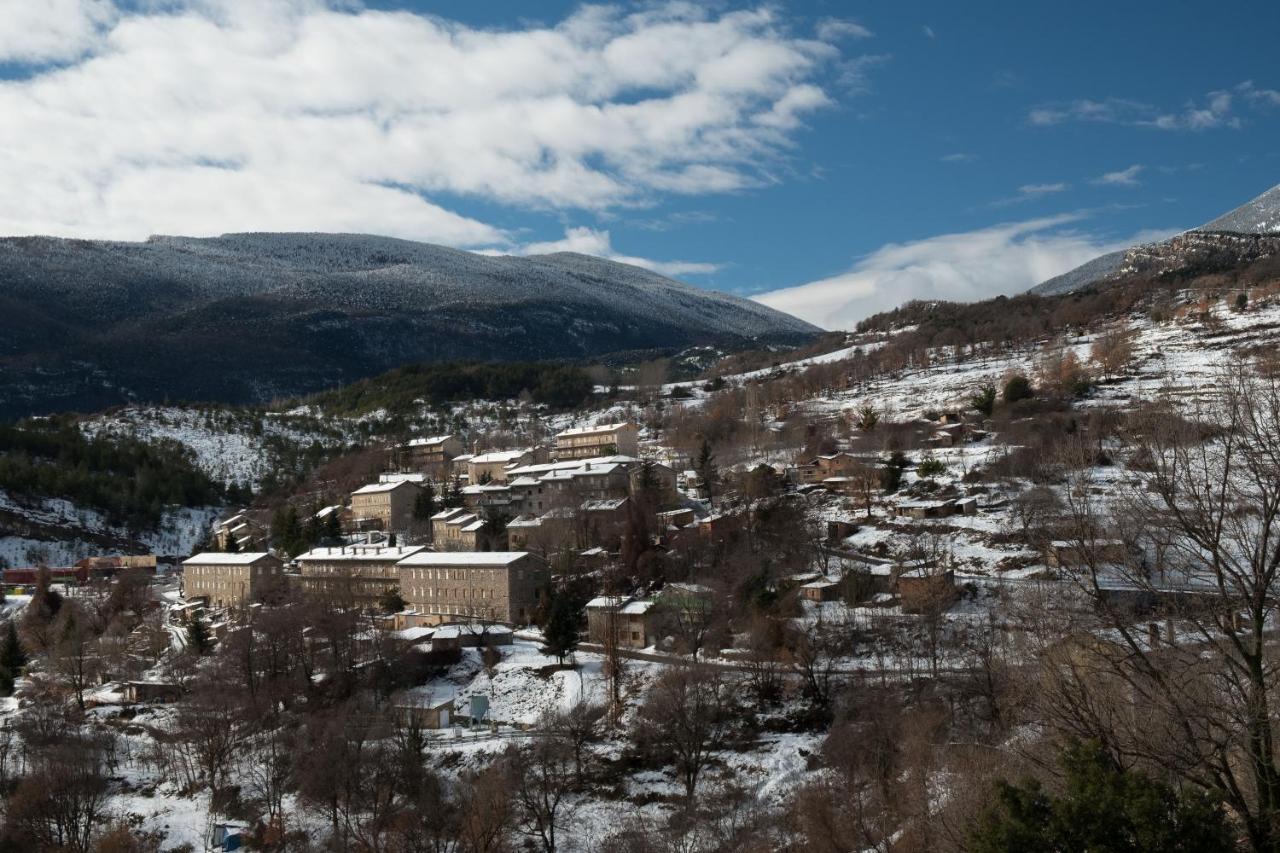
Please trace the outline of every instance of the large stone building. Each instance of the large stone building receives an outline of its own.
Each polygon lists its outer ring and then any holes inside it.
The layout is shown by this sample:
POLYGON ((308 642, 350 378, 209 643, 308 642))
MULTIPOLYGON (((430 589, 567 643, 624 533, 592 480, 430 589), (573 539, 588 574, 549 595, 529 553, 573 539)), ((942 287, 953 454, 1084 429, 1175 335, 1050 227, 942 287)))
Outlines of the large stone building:
POLYGON ((225 607, 242 606, 258 600, 267 592, 283 584, 283 566, 281 561, 269 553, 261 552, 228 553, 220 552, 204 552, 183 561, 182 592, 187 599, 206 598, 211 605, 225 607))
POLYGON ((415 438, 393 449, 392 467, 401 470, 423 472, 436 481, 443 481, 453 474, 453 459, 464 453, 465 448, 460 440, 455 435, 440 435, 415 438))
POLYGON ((375 608, 384 592, 400 586, 400 574, 397 565, 401 560, 423 550, 422 546, 391 547, 374 545, 349 545, 345 546, 316 548, 296 557, 299 568, 297 579, 303 591, 309 594, 325 596, 347 604, 365 608, 375 608))
POLYGON ((555 435, 554 457, 558 460, 562 460, 619 455, 638 456, 638 426, 630 422, 620 422, 565 430, 555 435))
POLYGON ((381 530, 391 532, 407 531, 413 523, 414 503, 422 488, 412 481, 376 482, 352 492, 351 511, 352 523, 357 530, 381 530))
POLYGON ((546 462, 549 458, 547 450, 541 446, 520 449, 489 451, 472 456, 466 463, 469 484, 494 483, 502 483, 508 481, 507 473, 512 469, 528 465, 546 462))
POLYGON ((528 552, 431 552, 423 551, 400 560, 401 594, 426 623, 435 624, 458 621, 485 621, 524 625, 532 618, 549 577, 546 565, 528 552))

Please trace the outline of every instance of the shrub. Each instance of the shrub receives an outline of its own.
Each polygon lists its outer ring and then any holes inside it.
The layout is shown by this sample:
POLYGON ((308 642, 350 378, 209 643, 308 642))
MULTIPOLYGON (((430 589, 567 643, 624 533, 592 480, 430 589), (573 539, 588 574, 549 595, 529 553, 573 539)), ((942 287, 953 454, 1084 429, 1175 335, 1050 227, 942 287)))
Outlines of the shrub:
POLYGON ((1034 397, 1034 391, 1028 378, 1020 374, 1015 374, 1006 380, 1003 389, 1003 398, 1006 403, 1013 403, 1034 397))

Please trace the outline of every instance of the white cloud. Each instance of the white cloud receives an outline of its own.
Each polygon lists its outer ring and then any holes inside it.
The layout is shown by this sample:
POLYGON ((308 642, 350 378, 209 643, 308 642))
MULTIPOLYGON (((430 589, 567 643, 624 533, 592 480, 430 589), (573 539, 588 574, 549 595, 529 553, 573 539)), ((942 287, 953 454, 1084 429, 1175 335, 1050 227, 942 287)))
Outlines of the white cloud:
POLYGON ((850 271, 822 280, 754 296, 757 301, 829 329, 850 329, 860 320, 913 299, 971 301, 1017 293, 1071 269, 1102 254, 1142 242, 1167 236, 1166 232, 1143 233, 1122 241, 1102 239, 1070 228, 1084 216, 1072 214, 998 225, 970 232, 942 235, 908 243, 888 244, 859 261, 850 271))
POLYGON ((844 38, 861 39, 869 38, 874 35, 868 28, 852 20, 833 18, 824 18, 818 22, 815 32, 819 39, 828 42, 833 42, 844 38))
MULTIPOLYGON (((1180 110, 1164 110, 1140 101, 1113 97, 1098 100, 1084 99, 1046 104, 1035 107, 1028 114, 1028 121, 1034 125, 1049 126, 1071 121, 1115 124, 1171 131, 1200 131, 1219 127, 1240 128, 1244 122, 1235 112, 1236 102, 1231 91, 1216 90, 1208 93, 1201 99, 1190 101, 1180 110)), ((1280 92, 1255 87, 1251 80, 1237 85, 1234 89, 1248 105, 1255 108, 1280 103, 1280 92)))
POLYGON ((1103 185, 1133 187, 1139 185, 1138 175, 1146 168, 1140 164, 1134 164, 1124 169, 1105 173, 1092 181, 1096 185, 1103 185))
POLYGON ((1063 182, 1058 182, 1054 183, 1028 184, 1020 186, 1018 190, 1021 195, 1033 197, 1063 192, 1069 189, 1070 184, 1063 182))
POLYGON ((103 30, 118 16, 111 0, 0 0, 0 62, 31 63, 61 62, 77 58, 92 48, 100 40, 103 30))
POLYGON ((34 66, 25 79, 0 81, 0 185, 6 189, 0 232, 136 239, 155 232, 204 234, 249 228, 371 231, 466 246, 511 244, 504 230, 446 209, 450 198, 475 199, 527 210, 580 209, 599 211, 653 203, 664 196, 728 192, 773 181, 772 168, 806 115, 831 103, 818 78, 836 67, 839 52, 829 43, 797 36, 768 8, 712 13, 695 4, 673 2, 632 12, 613 6, 585 6, 556 25, 507 30, 473 28, 434 17, 357 8, 338 0, 162 0, 113 8, 106 0, 58 0, 74 23, 31 28, 24 55, 3 39, 19 8, 44 7, 28 0, 0 0, 0 50, 27 61, 59 59, 62 64, 34 66))
POLYGON ((979 157, 975 154, 963 152, 954 152, 942 156, 938 159, 942 162, 951 163, 964 163, 976 161, 979 157))
POLYGON ((609 231, 593 229, 588 227, 567 228, 564 238, 560 240, 525 244, 514 249, 510 254, 533 255, 563 252, 572 252, 600 257, 645 268, 669 277, 710 274, 720 269, 720 265, 712 263, 680 261, 659 261, 621 254, 613 248, 609 231))

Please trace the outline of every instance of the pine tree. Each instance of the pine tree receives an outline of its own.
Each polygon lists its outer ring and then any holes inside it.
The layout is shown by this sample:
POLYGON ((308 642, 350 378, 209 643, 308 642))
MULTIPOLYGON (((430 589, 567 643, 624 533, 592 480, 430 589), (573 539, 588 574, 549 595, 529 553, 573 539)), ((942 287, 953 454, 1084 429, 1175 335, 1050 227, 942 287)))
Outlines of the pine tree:
POLYGON ((27 656, 22 646, 13 620, 8 620, 6 633, 3 641, 0 645, 0 667, 13 676, 20 675, 27 662, 27 656))
POLYGON ((715 456, 707 439, 703 438, 695 468, 702 483, 708 502, 712 502, 718 485, 718 477, 715 456))
POLYGON ((421 489, 415 498, 414 505, 414 519, 424 521, 429 519, 436 513, 436 496, 434 487, 431 482, 424 480, 421 489))
POLYGON ((208 629, 202 617, 196 615, 188 625, 186 633, 186 639, 187 647, 199 655, 203 655, 209 648, 210 640, 208 629))
POLYGON ((567 593, 557 592, 552 599, 544 629, 544 644, 541 650, 544 654, 556 656, 559 663, 563 665, 565 657, 574 651, 578 644, 578 630, 581 608, 578 602, 567 593))
POLYGON ((408 605, 397 587, 391 587, 384 591, 379 599, 379 605, 382 611, 386 614, 394 614, 405 610, 408 605))

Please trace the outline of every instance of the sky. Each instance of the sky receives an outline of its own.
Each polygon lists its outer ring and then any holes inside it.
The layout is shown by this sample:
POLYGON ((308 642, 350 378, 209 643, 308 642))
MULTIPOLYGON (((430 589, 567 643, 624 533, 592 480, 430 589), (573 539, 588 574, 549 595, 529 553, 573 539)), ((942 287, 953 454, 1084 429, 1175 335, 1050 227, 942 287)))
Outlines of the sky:
POLYGON ((656 2, 591 5, 562 2, 374 0, 0 0, 0 234, 139 240, 153 234, 213 235, 247 231, 367 232, 494 253, 586 252, 644 266, 699 286, 741 294, 833 329, 912 299, 977 299, 1020 291, 1102 253, 1199 225, 1280 183, 1280 64, 1274 58, 1280 3, 1239 3, 1222 13, 1194 3, 782 2, 767 4, 656 2))

